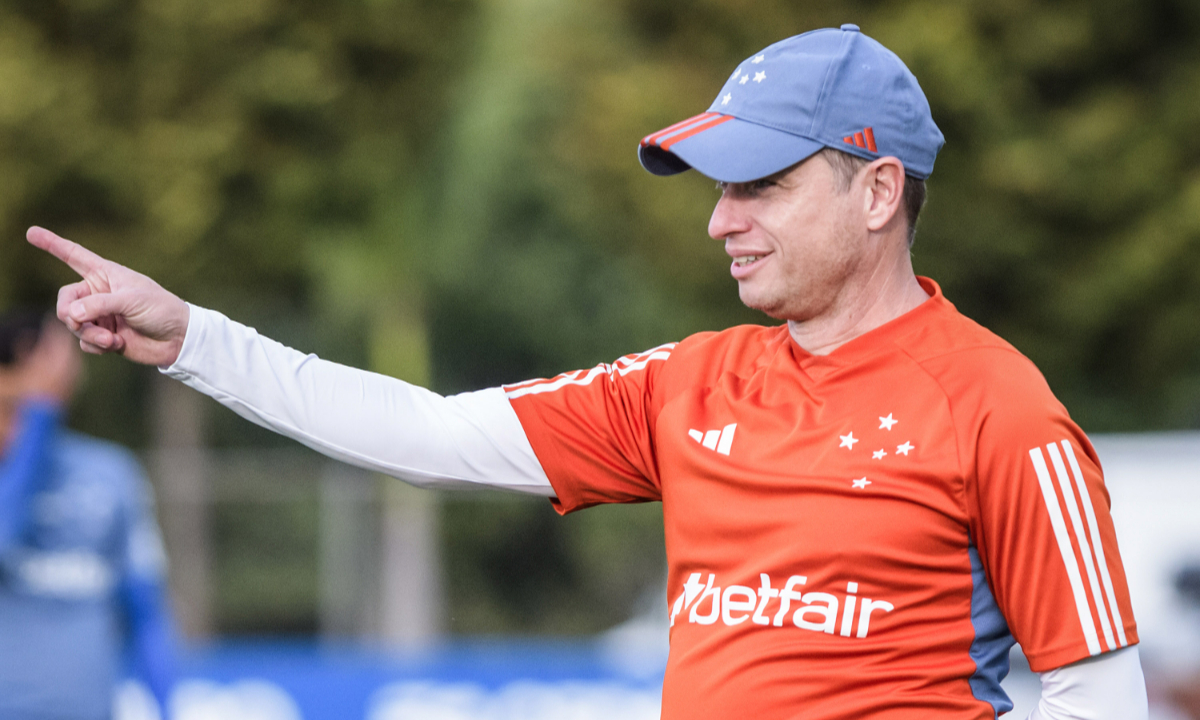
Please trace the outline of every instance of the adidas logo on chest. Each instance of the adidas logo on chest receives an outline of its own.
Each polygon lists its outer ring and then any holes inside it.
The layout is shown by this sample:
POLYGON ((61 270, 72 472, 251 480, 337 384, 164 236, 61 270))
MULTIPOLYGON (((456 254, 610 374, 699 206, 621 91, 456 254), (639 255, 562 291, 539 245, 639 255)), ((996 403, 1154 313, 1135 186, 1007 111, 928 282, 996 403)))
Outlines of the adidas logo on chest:
POLYGON ((737 425, 736 422, 725 426, 721 429, 710 430, 703 432, 696 429, 688 429, 688 436, 709 450, 728 456, 732 446, 737 425))

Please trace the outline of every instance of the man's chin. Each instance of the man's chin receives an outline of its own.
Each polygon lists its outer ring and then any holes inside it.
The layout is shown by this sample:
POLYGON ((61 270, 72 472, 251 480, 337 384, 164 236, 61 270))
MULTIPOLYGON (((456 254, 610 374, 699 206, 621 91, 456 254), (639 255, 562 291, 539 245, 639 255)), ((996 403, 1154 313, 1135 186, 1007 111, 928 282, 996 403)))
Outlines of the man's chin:
POLYGON ((777 298, 764 297, 749 291, 744 288, 740 288, 739 296, 743 304, 749 308, 763 313, 775 319, 781 320, 786 319, 785 312, 782 301, 777 298))

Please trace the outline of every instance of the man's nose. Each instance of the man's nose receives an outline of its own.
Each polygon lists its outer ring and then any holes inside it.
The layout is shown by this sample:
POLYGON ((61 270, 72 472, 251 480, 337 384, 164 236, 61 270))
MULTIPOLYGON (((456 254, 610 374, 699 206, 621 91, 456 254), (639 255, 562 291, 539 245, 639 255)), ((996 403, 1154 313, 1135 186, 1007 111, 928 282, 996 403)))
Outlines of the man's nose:
POLYGON ((749 225, 748 217, 745 212, 744 203, 732 195, 729 191, 725 191, 716 203, 708 227, 708 233, 713 239, 721 240, 747 230, 749 225))

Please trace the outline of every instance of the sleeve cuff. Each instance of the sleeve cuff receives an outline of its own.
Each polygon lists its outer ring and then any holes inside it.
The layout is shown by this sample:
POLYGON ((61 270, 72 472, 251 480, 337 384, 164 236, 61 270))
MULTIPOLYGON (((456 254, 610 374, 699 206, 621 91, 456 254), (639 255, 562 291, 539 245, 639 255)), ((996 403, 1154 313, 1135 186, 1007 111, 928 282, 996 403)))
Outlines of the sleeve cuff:
POLYGON ((213 312, 187 302, 189 310, 189 317, 184 341, 179 354, 174 363, 166 367, 159 367, 159 372, 176 379, 181 379, 191 376, 196 366, 211 319, 213 312))

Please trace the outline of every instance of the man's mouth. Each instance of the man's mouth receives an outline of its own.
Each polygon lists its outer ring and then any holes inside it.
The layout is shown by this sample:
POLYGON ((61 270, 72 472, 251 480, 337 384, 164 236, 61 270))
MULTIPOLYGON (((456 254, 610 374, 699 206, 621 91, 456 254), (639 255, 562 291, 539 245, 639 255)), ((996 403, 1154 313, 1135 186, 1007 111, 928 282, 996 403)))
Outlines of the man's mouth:
POLYGON ((733 261, 730 267, 731 272, 734 278, 740 281, 747 278, 756 271, 758 267, 770 254, 769 252, 758 254, 748 254, 731 256, 733 261))

